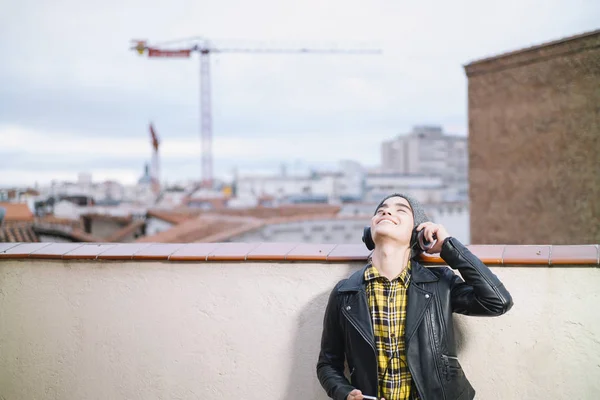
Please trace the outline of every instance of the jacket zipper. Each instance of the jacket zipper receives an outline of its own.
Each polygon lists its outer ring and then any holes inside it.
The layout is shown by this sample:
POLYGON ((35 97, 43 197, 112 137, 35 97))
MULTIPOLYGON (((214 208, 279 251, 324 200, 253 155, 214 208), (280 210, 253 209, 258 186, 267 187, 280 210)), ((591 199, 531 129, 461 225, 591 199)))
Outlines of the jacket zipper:
MULTIPOLYGON (((377 357, 377 355, 374 343, 371 342, 365 335, 362 331, 355 323, 351 317, 344 311, 343 310, 343 314, 344 314, 346 318, 361 336, 370 346, 373 350, 374 355, 377 357)), ((376 364, 376 392, 379 393, 379 367, 377 361, 376 364)))
MULTIPOLYGON (((414 372, 409 361, 408 354, 406 357, 408 367, 413 381, 415 385, 418 392, 418 396, 421 400, 425 399, 423 390, 421 388, 417 379, 414 378, 415 376, 414 372)), ((408 343, 406 343, 405 346, 406 350, 408 350, 408 343)), ((438 371, 438 375, 439 377, 439 373, 438 371)))
MULTIPOLYGON (((420 387, 416 379, 413 378, 413 382, 415 383, 416 388, 418 392, 419 398, 422 400, 424 399, 423 394, 423 392, 420 387)), ((407 364, 412 377, 414 377, 415 376, 408 359, 408 357, 406 357, 407 359, 407 364)))
POLYGON ((442 393, 444 400, 446 399, 446 394, 444 390, 444 384, 441 376, 440 373, 438 365, 438 358, 436 355, 437 352, 435 351, 434 342, 433 344, 434 339, 431 337, 433 328, 431 318, 431 314, 430 310, 426 310, 427 315, 426 316, 430 326, 429 328, 430 332, 430 339, 432 342, 432 348, 431 348, 435 365, 437 367, 435 368, 440 384, 440 389, 442 393))
MULTIPOLYGON (((438 317, 440 326, 440 328, 443 332, 443 337, 447 340, 448 336, 446 328, 446 324, 444 322, 444 315, 442 312, 441 306, 441 302, 437 301, 439 302, 434 302, 437 308, 438 317)), ((438 291, 437 287, 436 290, 436 296, 438 292, 438 291)), ((439 295, 438 298, 442 298, 439 295)))

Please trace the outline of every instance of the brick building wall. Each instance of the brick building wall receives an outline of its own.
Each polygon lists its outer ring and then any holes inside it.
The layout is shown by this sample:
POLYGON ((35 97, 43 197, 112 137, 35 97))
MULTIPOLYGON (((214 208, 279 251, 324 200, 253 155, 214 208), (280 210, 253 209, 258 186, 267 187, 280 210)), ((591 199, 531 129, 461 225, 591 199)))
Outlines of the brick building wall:
POLYGON ((515 244, 600 244, 600 30, 593 32, 475 62, 465 66, 468 82, 469 120, 469 167, 471 214, 471 242, 482 244, 498 243, 515 244))

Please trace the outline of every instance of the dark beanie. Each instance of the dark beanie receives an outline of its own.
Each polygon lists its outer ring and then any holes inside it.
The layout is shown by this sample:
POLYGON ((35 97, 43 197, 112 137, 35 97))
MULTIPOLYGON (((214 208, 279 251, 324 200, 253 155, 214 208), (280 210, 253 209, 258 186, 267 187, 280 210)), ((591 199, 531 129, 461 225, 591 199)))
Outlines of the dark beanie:
POLYGON ((378 209, 382 206, 384 202, 390 198, 395 197, 401 197, 405 199, 410 205, 413 212, 414 224, 413 228, 415 228, 422 223, 429 221, 429 219, 426 214, 420 202, 410 196, 398 193, 394 193, 385 197, 379 204, 374 212, 376 213, 378 209))

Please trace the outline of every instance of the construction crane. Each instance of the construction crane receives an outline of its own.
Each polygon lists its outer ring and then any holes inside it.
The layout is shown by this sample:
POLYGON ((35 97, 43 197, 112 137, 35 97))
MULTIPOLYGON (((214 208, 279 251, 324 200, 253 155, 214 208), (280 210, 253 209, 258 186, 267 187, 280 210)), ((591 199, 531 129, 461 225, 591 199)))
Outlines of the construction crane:
POLYGON ((146 40, 132 40, 133 44, 131 50, 137 51, 140 56, 146 54, 150 58, 189 58, 192 52, 198 52, 200 56, 200 122, 202 170, 202 187, 212 187, 213 183, 212 131, 211 83, 210 72, 210 53, 251 53, 274 54, 370 54, 380 54, 381 50, 364 48, 346 49, 326 48, 322 49, 312 48, 255 48, 233 47, 215 47, 206 39, 199 37, 171 41, 149 46, 146 40), (173 48, 172 46, 180 43, 179 47, 173 48))

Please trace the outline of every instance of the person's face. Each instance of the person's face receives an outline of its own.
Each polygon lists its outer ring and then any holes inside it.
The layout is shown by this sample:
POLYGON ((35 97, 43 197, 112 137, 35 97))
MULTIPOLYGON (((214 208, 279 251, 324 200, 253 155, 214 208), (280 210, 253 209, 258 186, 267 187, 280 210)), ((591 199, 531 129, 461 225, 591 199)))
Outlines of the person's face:
POLYGON ((410 243, 414 222, 413 212, 407 200, 401 197, 397 196, 388 199, 378 208, 371 220, 371 229, 373 240, 376 244, 384 238, 392 239, 406 245, 410 243))

